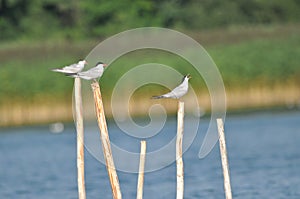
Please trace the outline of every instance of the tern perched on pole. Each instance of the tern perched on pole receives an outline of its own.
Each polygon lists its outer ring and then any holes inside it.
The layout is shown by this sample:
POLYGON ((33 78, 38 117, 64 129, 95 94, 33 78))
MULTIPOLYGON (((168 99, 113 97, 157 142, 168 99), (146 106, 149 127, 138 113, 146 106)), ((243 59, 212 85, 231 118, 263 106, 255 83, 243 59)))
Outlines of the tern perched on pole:
POLYGON ((72 74, 77 73, 83 70, 83 69, 87 63, 87 61, 86 60, 82 60, 77 63, 67 66, 64 67, 60 69, 52 69, 52 71, 57 72, 63 73, 66 74, 72 74))
POLYGON ((95 67, 92 68, 86 71, 84 71, 76 73, 71 74, 67 74, 67 76, 75 77, 79 77, 86 80, 93 80, 91 79, 95 80, 100 77, 101 77, 104 71, 104 67, 105 67, 108 65, 101 62, 98 62, 95 67))
POLYGON ((179 85, 170 92, 163 95, 157 96, 153 96, 152 99, 169 98, 179 99, 180 98, 185 95, 188 91, 188 82, 191 77, 189 74, 185 76, 184 77, 181 84, 179 85))

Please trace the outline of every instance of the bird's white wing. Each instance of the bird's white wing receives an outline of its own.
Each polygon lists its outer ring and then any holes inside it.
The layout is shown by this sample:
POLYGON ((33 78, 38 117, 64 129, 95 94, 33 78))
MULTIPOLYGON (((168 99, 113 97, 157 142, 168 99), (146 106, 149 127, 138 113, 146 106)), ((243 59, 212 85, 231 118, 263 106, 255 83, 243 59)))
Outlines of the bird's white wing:
POLYGON ((175 88, 170 92, 160 96, 153 96, 153 99, 168 98, 173 98, 178 99, 187 93, 188 89, 188 81, 185 81, 180 84, 180 85, 175 88))
POLYGON ((82 72, 78 73, 79 76, 84 79, 88 80, 95 79, 101 76, 103 72, 104 71, 100 69, 95 67, 96 68, 90 68, 92 69, 82 72))
POLYGON ((180 95, 182 92, 182 88, 180 87, 176 87, 176 88, 172 90, 172 91, 163 95, 157 97, 164 98, 177 98, 181 97, 180 95))
POLYGON ((83 68, 84 67, 78 64, 71 64, 73 65, 66 66, 60 69, 61 68, 57 69, 52 69, 52 71, 56 72, 60 72, 68 74, 68 73, 72 74, 70 73, 76 73, 80 72, 83 68))
POLYGON ((79 64, 75 63, 76 64, 67 65, 69 66, 65 66, 61 69, 75 68, 78 67, 79 64))
POLYGON ((78 73, 78 76, 84 79, 89 80, 93 79, 93 75, 94 77, 93 72, 93 68, 91 69, 90 70, 78 73))
POLYGON ((174 98, 178 98, 177 99, 181 97, 185 94, 187 93, 187 85, 183 84, 181 84, 175 88, 169 93, 165 94, 169 96, 168 97, 174 98))
POLYGON ((66 66, 62 68, 64 71, 68 71, 76 73, 80 71, 82 68, 80 64, 71 64, 73 65, 66 66))

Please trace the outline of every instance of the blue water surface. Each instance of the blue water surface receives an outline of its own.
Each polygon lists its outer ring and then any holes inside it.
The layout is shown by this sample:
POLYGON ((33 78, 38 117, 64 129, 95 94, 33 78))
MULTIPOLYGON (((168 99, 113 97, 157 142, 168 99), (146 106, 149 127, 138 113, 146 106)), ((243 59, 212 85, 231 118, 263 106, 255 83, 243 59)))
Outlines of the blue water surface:
MULTIPOLYGON (((263 198, 300 198, 300 111, 291 112, 269 112, 227 116, 225 125, 225 129, 233 197, 242 199, 263 198)), ((0 198, 36 199, 34 198, 49 199, 57 198, 68 199, 77 198, 76 141, 75 129, 73 124, 69 124, 61 134, 52 134, 47 126, 12 128, 0 129, 0 198)), ((201 119, 198 133, 190 148, 184 153, 185 187, 184 198, 220 198, 224 198, 224 193, 221 163, 218 144, 205 159, 198 159, 198 154, 209 119, 201 119)), ((162 169, 145 174, 144 199, 176 198, 176 165, 174 163, 162 169)), ((86 150, 85 155, 85 177, 87 198, 112 198, 110 186, 105 166, 86 150)), ((139 139, 128 136, 121 136, 122 132, 113 122, 108 122, 110 136, 112 141, 132 150, 139 151, 139 139)), ((137 174, 118 171, 123 198, 136 198, 137 174)), ((158 139, 153 141, 149 137, 148 149, 159 147, 174 137, 176 133, 176 118, 170 118, 158 139)), ((85 129, 98 129, 95 125, 85 129)), ((188 125, 186 125, 185 137, 188 132, 188 125)))

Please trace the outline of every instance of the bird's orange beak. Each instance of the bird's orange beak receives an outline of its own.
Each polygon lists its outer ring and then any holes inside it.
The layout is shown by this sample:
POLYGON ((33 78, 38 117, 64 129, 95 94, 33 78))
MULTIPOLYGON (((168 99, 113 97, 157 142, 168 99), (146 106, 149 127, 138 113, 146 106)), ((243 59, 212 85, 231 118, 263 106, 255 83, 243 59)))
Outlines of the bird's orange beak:
POLYGON ((107 64, 103 64, 103 67, 107 67, 109 65, 107 64))

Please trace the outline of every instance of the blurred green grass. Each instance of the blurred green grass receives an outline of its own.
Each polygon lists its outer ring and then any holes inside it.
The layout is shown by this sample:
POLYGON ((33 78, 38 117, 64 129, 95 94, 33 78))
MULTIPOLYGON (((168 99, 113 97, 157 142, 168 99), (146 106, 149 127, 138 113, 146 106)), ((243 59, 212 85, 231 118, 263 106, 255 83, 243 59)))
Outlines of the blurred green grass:
POLYGON ((238 43, 233 45, 219 45, 208 49, 209 54, 211 55, 221 72, 225 84, 229 87, 236 87, 240 86, 244 87, 251 86, 282 84, 293 82, 296 83, 300 83, 300 35, 290 35, 292 36, 282 38, 260 39, 238 43))
MULTIPOLYGON (((231 38, 229 43, 224 30, 223 40, 216 36, 217 42, 211 42, 204 46, 215 62, 221 72, 226 88, 244 88, 263 85, 271 87, 275 84, 280 84, 291 83, 300 84, 300 37, 299 30, 294 28, 289 31, 269 33, 269 37, 262 37, 257 31, 252 34, 251 39, 231 38)), ((7 100, 22 101, 30 101, 37 98, 45 100, 50 99, 61 100, 71 96, 73 83, 72 79, 50 71, 51 68, 61 67, 73 63, 86 56, 89 51, 99 42, 95 41, 89 41, 74 43, 60 41, 52 42, 54 41, 37 43, 7 44, 0 45, 0 78, 1 82, 0 91, 0 102, 3 103, 7 100)), ((101 81, 103 88, 102 90, 110 95, 113 88, 118 79, 129 69, 140 64, 155 62, 171 66, 183 74, 189 73, 193 76, 196 72, 186 61, 172 54, 159 51, 150 51, 144 50, 127 54, 116 61, 107 70, 101 81)), ((195 78, 192 83, 196 85, 205 86, 201 78, 195 78)), ((144 92, 163 88, 155 87, 148 87, 144 92)), ((197 37, 202 38, 203 33, 194 33, 190 35, 197 37)), ((211 32, 206 32, 207 37, 213 41, 214 39, 209 36, 211 32)), ((246 34, 251 36, 251 28, 246 34)), ((201 43, 207 43, 200 39, 196 39, 201 43)), ((236 30, 235 35, 240 34, 236 30)))

